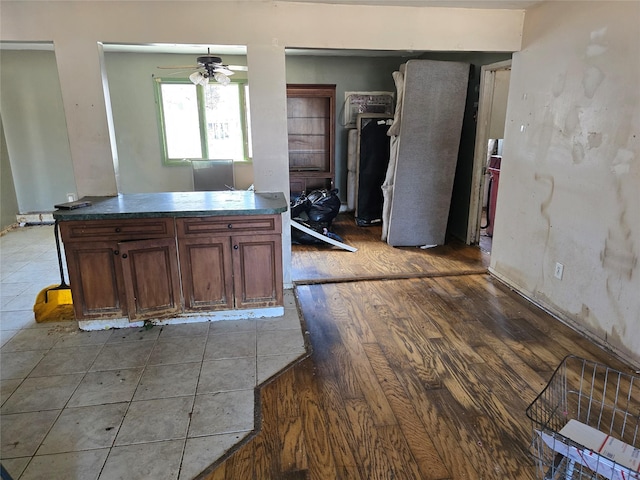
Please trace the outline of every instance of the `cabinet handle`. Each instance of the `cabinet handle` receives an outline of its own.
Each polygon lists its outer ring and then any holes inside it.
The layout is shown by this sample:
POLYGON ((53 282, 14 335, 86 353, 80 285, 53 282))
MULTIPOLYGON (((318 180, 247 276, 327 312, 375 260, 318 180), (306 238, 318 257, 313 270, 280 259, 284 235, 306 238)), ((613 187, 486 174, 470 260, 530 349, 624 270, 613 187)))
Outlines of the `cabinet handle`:
POLYGON ((232 224, 228 224, 228 229, 232 229, 233 227, 233 225, 232 224))
POLYGON ((113 255, 119 255, 120 251, 119 253, 119 250, 115 250, 113 253, 115 254, 113 255))
POLYGON ((238 245, 234 245, 233 248, 234 250, 238 250, 239 248, 239 246, 238 245))
POLYGON ((121 229, 122 228, 119 227, 115 228, 115 232, 118 233, 122 232, 121 231, 121 229))
POLYGON ((122 258, 125 259, 129 256, 127 255, 126 253, 122 255, 122 258))

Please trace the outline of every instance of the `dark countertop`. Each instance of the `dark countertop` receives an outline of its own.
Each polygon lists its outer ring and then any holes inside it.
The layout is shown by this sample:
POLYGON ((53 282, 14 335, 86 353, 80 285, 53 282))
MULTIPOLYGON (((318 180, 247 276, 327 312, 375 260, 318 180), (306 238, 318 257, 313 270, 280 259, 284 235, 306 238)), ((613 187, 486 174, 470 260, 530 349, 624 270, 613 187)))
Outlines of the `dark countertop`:
POLYGON ((85 197, 80 200, 92 202, 90 206, 72 209, 58 209, 53 212, 53 217, 58 221, 85 220, 95 220, 129 218, 186 217, 201 216, 246 215, 256 215, 275 214, 285 212, 289 206, 283 193, 259 193, 235 190, 237 191, 173 192, 130 194, 122 194, 111 197, 85 197))

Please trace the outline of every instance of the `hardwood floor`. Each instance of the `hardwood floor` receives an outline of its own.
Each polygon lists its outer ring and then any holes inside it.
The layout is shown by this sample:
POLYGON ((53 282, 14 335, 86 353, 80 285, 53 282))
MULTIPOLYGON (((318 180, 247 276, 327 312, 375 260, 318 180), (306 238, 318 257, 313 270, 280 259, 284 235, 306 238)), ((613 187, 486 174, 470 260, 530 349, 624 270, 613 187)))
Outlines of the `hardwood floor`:
POLYGON ((357 248, 356 252, 351 252, 326 245, 294 245, 292 257, 292 280, 298 284, 337 282, 370 279, 385 279, 467 274, 474 273, 485 273, 489 263, 489 256, 476 248, 469 248, 462 243, 451 240, 446 245, 427 249, 412 247, 392 247, 381 241, 381 226, 361 227, 356 226, 353 216, 348 214, 340 214, 334 223, 332 230, 343 239, 344 243, 357 248))
POLYGON ((206 480, 381 479, 535 479, 535 467, 528 453, 532 427, 524 412, 567 353, 576 354, 624 370, 630 368, 538 309, 485 273, 488 259, 479 249, 456 245, 431 249, 394 249, 376 239, 375 228, 351 229, 343 216, 335 226, 345 242, 360 248, 355 254, 322 247, 294 247, 293 260, 297 294, 312 354, 260 388, 261 426, 253 437, 198 477, 206 480), (387 268, 391 279, 382 279, 387 268))

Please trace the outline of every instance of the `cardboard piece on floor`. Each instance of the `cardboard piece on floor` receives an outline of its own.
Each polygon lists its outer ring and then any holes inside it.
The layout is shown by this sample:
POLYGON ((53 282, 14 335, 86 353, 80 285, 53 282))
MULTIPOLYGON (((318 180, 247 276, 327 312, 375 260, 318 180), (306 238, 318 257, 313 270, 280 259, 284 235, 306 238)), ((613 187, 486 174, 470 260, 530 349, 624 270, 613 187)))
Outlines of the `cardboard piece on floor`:
POLYGON ((348 245, 326 236, 315 231, 299 223, 294 220, 291 220, 291 224, 293 227, 306 233, 325 242, 351 252, 357 251, 357 248, 348 245))

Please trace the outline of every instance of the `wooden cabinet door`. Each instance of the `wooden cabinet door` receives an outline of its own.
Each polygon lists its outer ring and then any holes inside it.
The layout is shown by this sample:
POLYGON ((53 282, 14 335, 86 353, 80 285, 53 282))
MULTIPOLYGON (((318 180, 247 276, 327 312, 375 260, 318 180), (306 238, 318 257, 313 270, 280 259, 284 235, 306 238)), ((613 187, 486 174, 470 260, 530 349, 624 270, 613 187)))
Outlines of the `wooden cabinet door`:
POLYGON ((283 304, 282 253, 281 235, 236 236, 231 237, 233 253, 234 291, 236 308, 246 308, 269 307, 283 304))
POLYGON ((178 312, 181 308, 180 278, 178 269, 177 250, 174 238, 162 238, 156 239, 122 242, 118 244, 126 294, 127 308, 130 321, 153 317, 165 316, 178 312))
POLYGON ((70 284, 72 291, 74 311, 77 319, 96 319, 122 317, 126 315, 127 310, 125 297, 121 282, 122 274, 118 258, 118 248, 116 242, 92 242, 88 244, 78 242, 66 244, 65 248, 70 284))
POLYGON ((179 238, 180 267, 185 308, 189 310, 213 310, 230 309, 234 308, 233 295, 233 281, 230 240, 228 236, 216 237, 194 237, 179 238))

